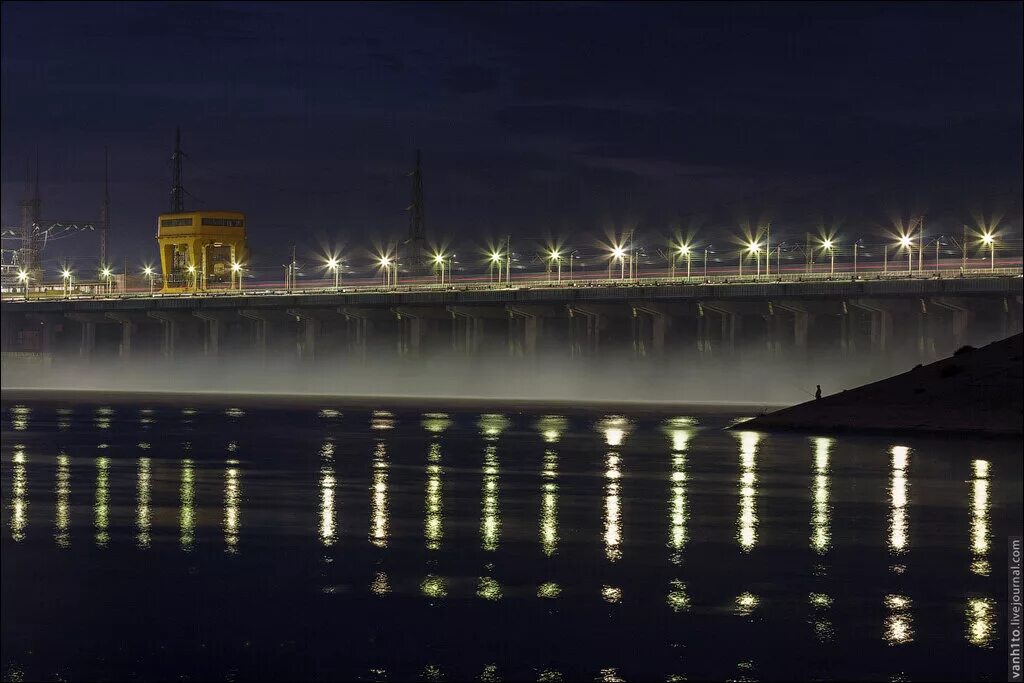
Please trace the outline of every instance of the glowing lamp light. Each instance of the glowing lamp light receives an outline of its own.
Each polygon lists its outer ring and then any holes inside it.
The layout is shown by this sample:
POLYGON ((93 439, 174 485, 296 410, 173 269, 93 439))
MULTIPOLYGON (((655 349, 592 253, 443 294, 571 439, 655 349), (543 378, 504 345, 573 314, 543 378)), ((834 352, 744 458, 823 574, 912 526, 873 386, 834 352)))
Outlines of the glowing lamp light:
POLYGON ((18 273, 17 278, 19 282, 27 282, 29 278, 29 273, 25 270, 19 270, 18 273))
POLYGON ((384 256, 379 259, 379 262, 382 267, 386 267, 390 266, 391 262, 391 258, 387 256, 384 256))
POLYGON ((747 247, 748 252, 753 253, 758 252, 761 246, 758 242, 750 242, 747 247))
MULTIPOLYGON (((107 278, 109 278, 112 274, 112 270, 109 268, 103 268, 101 272, 102 277, 107 278)), ((190 272, 194 271, 194 267, 190 267, 190 272)))
POLYGON ((612 250, 613 257, 619 260, 623 259, 625 254, 625 249, 621 246, 615 246, 612 250))
POLYGON ((444 263, 446 256, 442 253, 437 253, 433 255, 433 259, 435 263, 440 264, 444 263))
POLYGON ((909 235, 902 235, 899 240, 899 243, 902 248, 909 248, 912 246, 913 238, 909 235))
POLYGON ((984 245, 987 246, 991 245, 993 243, 995 238, 993 233, 989 232, 983 233, 981 238, 984 245))
POLYGON ((683 244, 678 247, 678 253, 683 256, 689 255, 691 248, 688 244, 683 244))
POLYGON ((822 241, 822 248, 827 250, 831 250, 833 248, 834 244, 832 240, 830 239, 826 239, 822 241))
POLYGON ((187 268, 187 272, 193 275, 196 271, 196 267, 193 265, 189 265, 187 268))
POLYGON ((503 255, 499 252, 491 252, 490 257, 491 261, 496 263, 501 261, 503 255))
POLYGON ((65 279, 69 279, 72 275, 71 271, 65 268, 61 273, 62 278, 65 279))
MULTIPOLYGON (((327 268, 331 270, 335 270, 339 267, 339 263, 338 259, 331 257, 327 262, 327 268)), ((235 270, 240 269, 240 264, 232 263, 232 269, 235 270)))

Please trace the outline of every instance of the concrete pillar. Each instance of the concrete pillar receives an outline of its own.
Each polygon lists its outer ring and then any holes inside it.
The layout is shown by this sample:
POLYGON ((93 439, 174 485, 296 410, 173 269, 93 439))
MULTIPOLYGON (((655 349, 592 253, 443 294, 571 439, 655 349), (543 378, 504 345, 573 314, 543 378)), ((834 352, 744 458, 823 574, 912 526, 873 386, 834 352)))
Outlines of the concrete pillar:
POLYGON ((451 315, 452 325, 451 346, 452 350, 470 355, 475 354, 479 349, 483 333, 483 320, 479 317, 465 311, 465 307, 456 307, 450 306, 446 308, 451 315))
POLYGON ((711 353, 710 341, 708 337, 707 315, 702 304, 697 302, 697 312, 696 321, 697 325, 696 344, 698 355, 703 358, 711 353))
MULTIPOLYGON (((949 297, 936 297, 931 300, 932 308, 948 312, 950 320, 950 340, 954 351, 966 343, 968 332, 974 316, 968 301, 949 297)), ((935 336, 935 330, 933 329, 932 335, 935 336)), ((940 355, 949 355, 945 353, 940 355)))
POLYGON ((916 314, 917 324, 917 343, 918 357, 923 361, 931 360, 935 358, 935 348, 934 339, 929 318, 927 305, 924 299, 918 299, 918 305, 916 314))
POLYGON ((81 324, 81 339, 79 351, 79 355, 84 358, 90 358, 95 350, 96 334, 95 323, 91 321, 83 321, 81 324))
POLYGON ((96 323, 110 322, 109 320, 103 313, 81 312, 72 312, 66 314, 67 317, 80 323, 81 327, 81 335, 79 347, 79 356, 88 360, 94 354, 96 346, 96 323))
POLYGON ((250 321, 250 333, 249 337, 251 347, 256 354, 261 357, 265 357, 267 348, 268 328, 267 320, 263 316, 256 312, 248 310, 239 310, 238 314, 243 318, 250 321))
MULTIPOLYGON (((37 330, 39 334, 39 351, 43 354, 51 354, 55 352, 56 327, 66 318, 58 313, 47 313, 43 314, 33 313, 27 315, 24 320, 25 327, 37 330)), ((4 343, 4 349, 13 349, 16 345, 19 326, 8 321, 3 327, 5 336, 4 343)))
POLYGON ((203 326, 203 352, 206 357, 216 357, 220 355, 224 334, 225 327, 227 323, 238 318, 238 313, 234 311, 194 311, 193 315, 201 321, 203 326))
POLYGON ((408 313, 394 309, 398 322, 398 355, 403 358, 416 358, 420 356, 421 338, 423 330, 421 324, 421 319, 408 313))
POLYGON ((149 311, 148 315, 156 320, 160 321, 162 330, 161 345, 161 354, 166 358, 170 359, 174 358, 180 334, 179 316, 173 313, 167 313, 160 311, 149 311))
POLYGON ((136 324, 134 316, 124 314, 116 312, 107 312, 106 317, 120 324, 121 328, 121 339, 119 347, 119 357, 123 359, 127 359, 131 357, 132 353, 133 339, 136 329, 136 324))
POLYGON ((870 321, 870 338, 871 354, 885 353, 889 347, 892 335, 892 312, 881 305, 868 300, 859 299, 846 302, 851 306, 868 314, 870 321))
MULTIPOLYGON (((727 356, 733 356, 736 352, 736 339, 741 330, 742 320, 740 315, 722 302, 700 302, 706 318, 708 312, 712 312, 719 317, 721 346, 722 353, 727 356)), ((710 345, 708 323, 705 320, 704 327, 706 350, 710 345)))
POLYGON ((337 312, 330 309, 288 309, 287 313, 298 318, 300 324, 299 339, 299 356, 304 360, 311 361, 315 359, 318 353, 318 341, 328 326, 327 320, 337 320, 337 312))
POLYGON ((656 304, 632 303, 631 307, 632 313, 632 337, 634 353, 637 357, 645 357, 649 356, 660 357, 664 356, 666 332, 670 319, 667 311, 656 304))
POLYGON ((508 326, 509 348, 510 355, 517 356, 531 357, 536 355, 539 341, 544 333, 544 318, 555 318, 565 314, 562 308, 549 305, 527 304, 506 304, 505 309, 508 316, 508 326))
POLYGON ((600 335, 601 315, 597 312, 580 306, 568 305, 567 309, 570 317, 570 356, 577 357, 598 356, 600 348, 600 335))

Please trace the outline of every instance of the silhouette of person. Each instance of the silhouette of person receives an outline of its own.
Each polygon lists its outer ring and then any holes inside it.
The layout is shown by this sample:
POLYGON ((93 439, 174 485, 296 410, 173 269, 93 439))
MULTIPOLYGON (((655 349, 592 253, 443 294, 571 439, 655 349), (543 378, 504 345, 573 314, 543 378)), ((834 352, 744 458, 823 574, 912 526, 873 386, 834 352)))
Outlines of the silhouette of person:
POLYGON ((820 384, 816 385, 815 400, 820 400, 822 396, 822 395, 820 384))

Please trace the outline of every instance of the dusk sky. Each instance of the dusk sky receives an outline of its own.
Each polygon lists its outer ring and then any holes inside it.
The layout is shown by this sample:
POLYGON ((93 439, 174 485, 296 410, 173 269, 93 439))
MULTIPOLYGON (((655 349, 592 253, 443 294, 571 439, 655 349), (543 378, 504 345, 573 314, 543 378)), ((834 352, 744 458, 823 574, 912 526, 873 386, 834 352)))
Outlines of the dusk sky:
MULTIPOLYGON (((706 236, 733 231, 744 222, 773 219, 773 232, 799 234, 823 221, 849 232, 878 230, 891 212, 925 211, 930 221, 955 231, 975 211, 1005 215, 1019 227, 1022 177, 1022 7, 1021 3, 909 4, 429 4, 4 3, 2 11, 2 220, 5 227, 18 225, 27 160, 39 154, 44 219, 95 220, 99 210, 104 145, 111 158, 111 253, 134 262, 155 256, 155 216, 169 207, 170 159, 175 126, 182 126, 187 208, 243 210, 249 217, 251 249, 265 262, 283 262, 290 243, 311 252, 322 235, 364 249, 377 239, 404 237, 410 172, 417 147, 423 150, 428 238, 485 243, 489 237, 596 236, 610 228, 634 227, 651 239, 700 224, 706 236)), ((59 245, 68 253, 95 254, 95 235, 59 245)))

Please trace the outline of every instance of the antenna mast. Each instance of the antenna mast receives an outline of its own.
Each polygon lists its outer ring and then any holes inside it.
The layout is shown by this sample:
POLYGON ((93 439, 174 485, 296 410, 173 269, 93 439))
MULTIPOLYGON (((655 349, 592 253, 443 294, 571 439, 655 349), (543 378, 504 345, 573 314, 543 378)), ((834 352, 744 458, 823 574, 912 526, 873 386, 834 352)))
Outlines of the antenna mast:
POLYGON ((426 245, 423 188, 423 178, 421 162, 421 151, 417 149, 415 170, 412 174, 412 200, 408 209, 410 213, 410 223, 408 243, 407 262, 412 269, 418 272, 425 268, 426 258, 426 245))
POLYGON ((109 151, 105 146, 105 160, 104 191, 100 211, 99 262, 101 267, 105 267, 109 264, 108 255, 109 205, 110 198, 109 195, 109 151))
POLYGON ((184 211, 184 189, 182 183, 182 159, 180 127, 176 128, 176 138, 175 149, 171 158, 173 171, 172 175, 171 204, 172 212, 176 213, 180 213, 184 211))

